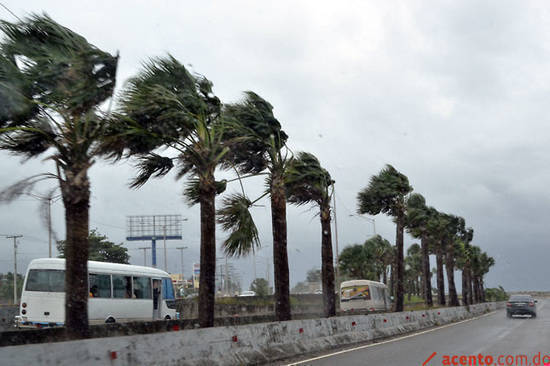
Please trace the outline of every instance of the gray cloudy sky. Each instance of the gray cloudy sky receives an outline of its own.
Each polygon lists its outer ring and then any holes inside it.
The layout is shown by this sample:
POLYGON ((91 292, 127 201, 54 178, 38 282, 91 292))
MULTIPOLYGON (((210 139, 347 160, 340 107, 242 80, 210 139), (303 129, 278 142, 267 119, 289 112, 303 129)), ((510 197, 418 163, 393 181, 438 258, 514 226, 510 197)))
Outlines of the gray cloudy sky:
MULTIPOLYGON (((475 242, 496 259, 496 265, 487 277, 487 286, 503 285, 506 289, 548 289, 548 221, 550 167, 546 164, 550 149, 548 98, 550 82, 550 5, 544 1, 402 1, 276 1, 98 1, 91 2, 3 0, 4 4, 17 14, 44 11, 106 52, 120 51, 119 86, 139 69, 141 60, 169 52, 213 81, 216 94, 225 102, 237 101, 245 90, 254 90, 272 103, 294 150, 314 152, 337 181, 337 206, 340 246, 363 241, 373 232, 370 222, 350 215, 356 212, 356 193, 388 162, 407 175, 412 185, 437 209, 463 216, 475 230, 475 242)), ((199 210, 187 207, 181 199, 182 182, 175 182, 172 176, 150 182, 139 190, 128 190, 127 184, 134 171, 130 162, 113 165, 98 163, 92 169, 91 225, 118 242, 125 240, 125 215, 179 213, 188 218, 183 227, 187 270, 199 259, 199 210)), ((47 256, 47 235, 38 213, 38 204, 29 197, 0 207, 0 234, 22 233, 18 265, 24 269, 31 258, 47 256)), ((320 266, 320 228, 314 210, 289 207, 288 220, 291 284, 303 280, 308 269, 320 266)), ((36 160, 20 165, 21 159, 0 152, 0 180, 2 187, 26 176, 51 169, 51 164, 36 160)), ((272 256, 269 200, 254 211, 264 247, 258 258, 258 275, 266 273, 266 257, 272 256)), ((12 244, 5 238, 0 248, 0 272, 12 269, 12 244)), ((396 234, 391 220, 380 215, 376 219, 376 231, 393 242, 396 234)), ((252 276, 252 259, 235 261, 246 288, 252 276)), ((64 235, 62 203, 53 206, 54 225, 60 236, 64 235)), ((142 251, 135 250, 146 243, 127 242, 134 263, 143 264, 142 251)), ((171 248, 168 259, 170 272, 179 272, 179 253, 171 248)), ((252 196, 263 189, 261 179, 248 182, 247 188, 252 196)), ((11 15, 0 8, 0 18, 13 20, 11 15)), ((169 248, 183 243, 169 242, 169 248)), ((406 246, 414 242, 407 236, 406 246)))

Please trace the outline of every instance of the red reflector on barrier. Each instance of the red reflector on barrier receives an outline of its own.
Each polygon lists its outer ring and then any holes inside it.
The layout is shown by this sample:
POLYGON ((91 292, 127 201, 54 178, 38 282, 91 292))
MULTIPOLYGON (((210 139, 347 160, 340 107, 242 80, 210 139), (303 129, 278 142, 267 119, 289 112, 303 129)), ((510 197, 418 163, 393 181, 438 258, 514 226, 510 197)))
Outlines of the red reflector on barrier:
POLYGON ((387 319, 383 319, 383 322, 386 323, 387 321, 387 319))
POLYGON ((425 314, 422 314, 422 317, 425 317, 425 314))
POLYGON ((172 325, 174 326, 172 327, 173 331, 179 331, 180 329, 179 325, 178 324, 174 324, 176 325, 172 325))
POLYGON ((303 328, 299 328, 299 332, 301 335, 304 331, 303 328))
POLYGON ((356 322, 354 320, 352 323, 352 326, 356 326, 356 322))
POLYGON ((439 312, 436 314, 440 315, 440 312, 439 312))
POLYGON ((238 338, 235 334, 232 338, 233 343, 234 342, 237 342, 238 340, 238 338))
POLYGON ((409 320, 409 316, 406 316, 406 320, 409 320))
POLYGON ((112 360, 117 359, 117 352, 115 351, 111 351, 110 354, 110 359, 112 360))

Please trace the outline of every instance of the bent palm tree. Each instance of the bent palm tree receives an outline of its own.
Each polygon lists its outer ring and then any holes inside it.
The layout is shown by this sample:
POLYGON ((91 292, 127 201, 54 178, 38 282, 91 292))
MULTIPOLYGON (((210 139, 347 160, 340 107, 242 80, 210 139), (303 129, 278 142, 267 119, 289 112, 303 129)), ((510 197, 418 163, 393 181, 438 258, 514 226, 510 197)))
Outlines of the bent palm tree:
POLYGON ((329 173, 320 164, 318 160, 314 155, 304 152, 300 152, 290 161, 285 180, 287 197, 289 202, 296 205, 303 205, 313 203, 318 204, 320 211, 320 215, 322 239, 322 285, 324 309, 324 313, 326 317, 335 316, 336 312, 335 301, 335 292, 331 226, 331 208, 330 203, 331 195, 329 191, 333 182, 329 173))
POLYGON ((131 184, 133 188, 142 186, 152 177, 161 177, 167 174, 173 167, 177 165, 177 180, 187 175, 191 177, 187 183, 184 193, 190 205, 200 204, 201 240, 200 261, 201 271, 199 290, 199 323, 201 327, 212 327, 214 319, 216 247, 215 236, 216 213, 215 208, 215 197, 225 189, 225 181, 215 181, 215 169, 220 166, 229 148, 230 141, 223 139, 228 126, 221 117, 221 102, 212 94, 212 83, 204 77, 192 74, 172 56, 150 60, 137 76, 129 80, 127 88, 123 91, 121 103, 114 117, 118 122, 110 132, 103 147, 116 159, 134 156, 139 157, 138 174, 131 184), (175 156, 161 156, 154 152, 159 148, 165 148, 176 152, 175 156))
MULTIPOLYGON (((287 244, 286 197, 285 176, 289 161, 288 152, 286 147, 287 135, 281 128, 279 121, 273 115, 273 107, 265 100, 253 92, 245 92, 245 98, 242 102, 225 106, 224 111, 224 116, 240 127, 235 130, 235 137, 241 136, 245 138, 242 143, 233 146, 228 157, 228 166, 232 166, 241 174, 258 175, 267 169, 267 190, 264 195, 270 194, 271 206, 273 246, 275 298, 275 310, 278 321, 289 320, 291 316, 289 290, 289 276, 287 244)), ((246 199, 243 195, 240 202, 246 199)))
POLYGON ((88 314, 87 310, 88 290, 87 272, 90 186, 88 170, 102 153, 100 145, 107 122, 100 116, 98 106, 113 95, 118 58, 96 48, 79 35, 57 23, 46 15, 34 15, 18 23, 1 22, 0 29, 5 35, 0 47, 0 148, 28 158, 35 158, 49 151, 48 159, 54 161, 56 172, 36 175, 13 185, 10 190, 15 194, 28 192, 33 185, 44 179, 55 178, 60 187, 65 209, 66 236, 65 311, 65 324, 68 335, 73 338, 88 337, 88 314))
POLYGON ((427 230, 429 239, 429 243, 432 250, 436 257, 436 273, 437 295, 438 305, 446 305, 445 293, 444 270, 444 265, 443 265, 445 249, 443 245, 444 242, 442 238, 445 229, 448 223, 444 218, 441 213, 432 207, 428 207, 428 213, 427 230))
POLYGON ((415 237, 420 239, 421 244, 422 262, 421 266, 422 280, 422 292, 427 306, 433 306, 432 291, 431 285, 429 255, 429 241, 428 222, 430 218, 430 211, 426 205, 425 198, 420 194, 414 193, 410 195, 407 201, 407 207, 406 226, 410 234, 415 237))
POLYGON ((444 244, 446 249, 445 258, 445 265, 447 276, 449 291, 449 306, 459 306, 458 297, 454 278, 455 262, 455 248, 457 244, 458 235, 465 230, 465 222, 463 218, 452 215, 446 215, 447 225, 443 232, 444 238, 444 244))
POLYGON ((405 200, 405 196, 411 192, 412 188, 409 184, 407 177, 398 171, 391 165, 387 165, 378 175, 372 177, 368 186, 358 193, 358 213, 363 214, 367 213, 373 215, 383 212, 393 217, 396 224, 396 246, 397 250, 396 257, 396 294, 395 311, 403 311, 404 301, 404 256, 403 241, 406 207, 405 200))

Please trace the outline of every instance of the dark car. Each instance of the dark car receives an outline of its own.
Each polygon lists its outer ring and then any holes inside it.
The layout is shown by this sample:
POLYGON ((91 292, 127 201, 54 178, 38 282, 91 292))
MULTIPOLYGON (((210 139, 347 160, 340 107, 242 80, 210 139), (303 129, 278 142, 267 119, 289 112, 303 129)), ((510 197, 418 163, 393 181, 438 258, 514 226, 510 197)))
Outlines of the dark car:
POLYGON ((517 315, 529 315, 532 317, 536 317, 536 304, 537 300, 533 299, 533 297, 529 295, 512 295, 506 304, 507 313, 507 317, 511 318, 512 316, 517 315))

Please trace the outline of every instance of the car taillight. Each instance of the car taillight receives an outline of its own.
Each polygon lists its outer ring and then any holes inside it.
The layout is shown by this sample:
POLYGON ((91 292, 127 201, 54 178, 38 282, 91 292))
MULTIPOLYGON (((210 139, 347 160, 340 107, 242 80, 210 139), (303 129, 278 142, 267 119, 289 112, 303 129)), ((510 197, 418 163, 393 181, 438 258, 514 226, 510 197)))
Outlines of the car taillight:
POLYGON ((530 302, 529 305, 530 307, 534 307, 535 305, 535 303, 534 302, 530 302))
POLYGON ((506 305, 507 307, 511 307, 513 305, 509 302, 507 302, 506 305))
POLYGON ((24 308, 28 307, 27 306, 27 305, 24 301, 22 304, 23 309, 24 308))

